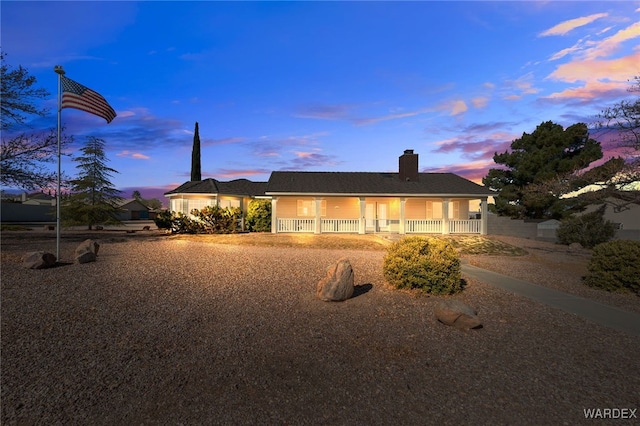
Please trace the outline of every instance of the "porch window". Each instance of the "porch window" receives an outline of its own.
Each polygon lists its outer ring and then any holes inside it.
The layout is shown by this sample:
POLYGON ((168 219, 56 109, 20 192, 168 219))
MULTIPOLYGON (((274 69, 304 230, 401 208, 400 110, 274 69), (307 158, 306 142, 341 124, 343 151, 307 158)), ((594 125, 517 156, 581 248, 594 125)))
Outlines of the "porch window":
POLYGON ((440 201, 426 201, 426 218, 429 219, 442 219, 442 202, 440 201))
MULTIPOLYGON (((313 217, 316 215, 315 206, 316 205, 315 200, 297 200, 297 216, 308 217, 313 217)), ((327 207, 326 200, 321 200, 321 217, 326 217, 326 209, 327 207)))

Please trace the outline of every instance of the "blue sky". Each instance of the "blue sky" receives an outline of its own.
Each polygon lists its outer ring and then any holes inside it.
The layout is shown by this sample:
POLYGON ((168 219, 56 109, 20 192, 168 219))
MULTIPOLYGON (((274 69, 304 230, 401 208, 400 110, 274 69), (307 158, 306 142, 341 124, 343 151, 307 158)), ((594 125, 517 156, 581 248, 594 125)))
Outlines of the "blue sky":
MULTIPOLYGON (((506 150, 512 141, 548 119, 565 126, 580 122, 594 124, 601 110, 628 97, 629 80, 640 73, 640 2, 566 2, 562 1, 512 2, 180 2, 158 1, 136 2, 1 2, 1 46, 8 64, 25 66, 52 95, 44 105, 50 108, 50 115, 30 122, 31 129, 55 128, 57 79, 52 67, 62 65, 70 78, 102 94, 119 114, 112 123, 78 110, 63 109, 62 121, 76 142, 66 152, 74 156, 87 135, 105 139, 110 166, 118 171, 111 181, 128 197, 135 188, 146 198, 157 197, 189 179, 194 123, 199 121, 203 178, 267 180, 273 170, 348 171, 397 171, 398 156, 407 148, 419 153, 421 172, 451 171, 478 182, 493 165, 492 155, 506 150)), ((65 157, 62 168, 67 175, 75 175, 75 164, 65 157)))

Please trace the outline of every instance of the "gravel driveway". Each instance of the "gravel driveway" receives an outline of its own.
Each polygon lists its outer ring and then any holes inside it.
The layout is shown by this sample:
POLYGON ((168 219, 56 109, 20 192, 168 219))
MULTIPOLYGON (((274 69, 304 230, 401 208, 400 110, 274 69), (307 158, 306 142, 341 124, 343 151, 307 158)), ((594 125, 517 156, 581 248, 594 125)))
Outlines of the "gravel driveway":
MULTIPOLYGON (((477 309, 485 328, 463 332, 437 323, 432 309, 442 299, 393 290, 385 285, 381 270, 383 251, 274 248, 223 245, 168 239, 111 239, 102 242, 97 263, 71 264, 46 270, 26 270, 19 265, 19 255, 34 247, 2 238, 1 369, 2 424, 128 425, 133 424, 341 424, 394 425, 598 424, 585 418, 584 408, 640 408, 640 340, 470 279, 457 297, 477 309), (315 286, 329 265, 344 256, 352 260, 357 288, 354 298, 342 303, 322 302, 315 297, 315 286)), ((62 254, 69 260, 77 241, 63 241, 62 254)))

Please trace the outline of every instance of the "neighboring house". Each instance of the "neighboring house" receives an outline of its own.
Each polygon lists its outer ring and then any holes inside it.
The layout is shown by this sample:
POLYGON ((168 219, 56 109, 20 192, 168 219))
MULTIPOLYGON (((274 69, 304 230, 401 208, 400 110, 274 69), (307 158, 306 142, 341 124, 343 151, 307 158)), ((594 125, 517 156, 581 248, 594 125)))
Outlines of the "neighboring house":
POLYGON ((56 197, 40 192, 36 192, 29 194, 23 193, 21 196, 21 203, 28 205, 35 205, 56 206, 56 197))
POLYGON ((211 178, 199 181, 189 181, 181 185, 177 188, 164 194, 169 200, 169 210, 186 214, 190 214, 192 210, 196 209, 200 210, 207 206, 218 206, 223 208, 236 207, 240 208, 244 214, 247 211, 249 202, 253 199, 259 197, 264 197, 264 193, 268 182, 255 182, 245 179, 239 179, 226 182, 222 182, 211 178))
POLYGON ((122 199, 118 206, 122 211, 115 216, 121 221, 136 220, 150 220, 150 209, 140 201, 136 199, 122 199))
POLYGON ((407 149, 399 160, 399 173, 349 172, 272 172, 265 194, 272 198, 272 232, 338 233, 432 233, 441 234, 460 233, 487 234, 487 198, 494 193, 484 187, 452 173, 418 173, 418 155, 407 149), (472 212, 469 206, 480 204, 480 212, 472 212))
MULTIPOLYGON (((615 224, 617 229, 616 234, 616 238, 621 239, 625 239, 640 240, 640 204, 631 202, 633 203, 626 204, 624 208, 620 209, 614 209, 614 205, 618 204, 615 199, 610 199, 606 205, 603 218, 615 224)), ((596 211, 602 205, 589 205, 584 213, 596 211)))

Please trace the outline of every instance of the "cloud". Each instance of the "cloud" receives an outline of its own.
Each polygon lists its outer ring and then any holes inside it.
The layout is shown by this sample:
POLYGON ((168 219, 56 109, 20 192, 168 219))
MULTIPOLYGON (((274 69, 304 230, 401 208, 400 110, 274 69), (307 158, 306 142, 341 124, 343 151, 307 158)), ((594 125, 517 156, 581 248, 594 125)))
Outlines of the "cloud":
POLYGON ((571 83, 584 82, 581 86, 569 88, 552 94, 545 98, 551 99, 564 98, 595 99, 608 92, 626 90, 630 78, 637 74, 640 61, 640 51, 628 56, 610 60, 580 60, 567 63, 558 66, 547 78, 554 80, 571 83))
POLYGON ((244 142, 247 139, 243 137, 229 137, 225 138, 217 139, 207 138, 201 140, 201 146, 205 147, 212 146, 232 144, 236 144, 244 142))
POLYGON ((137 152, 133 152, 128 150, 124 150, 116 154, 116 156, 120 157, 138 159, 146 160, 150 159, 150 157, 146 155, 137 152))
POLYGON ((215 169, 214 171, 205 173, 208 176, 223 180, 226 179, 230 180, 244 178, 248 178, 252 176, 269 176, 272 170, 266 169, 258 169, 254 168, 246 169, 233 169, 221 168, 219 169, 215 169))
POLYGON ((482 182, 482 178, 486 176, 490 168, 496 168, 496 164, 491 160, 478 160, 478 161, 450 164, 434 168, 424 168, 422 172, 441 173, 453 173, 463 177, 479 184, 482 182))
POLYGON ((640 22, 636 22, 630 26, 619 31, 610 37, 607 38, 600 42, 595 44, 595 46, 586 50, 585 55, 586 59, 595 59, 601 57, 608 57, 618 51, 624 42, 640 37, 640 22))
POLYGON ((346 119, 352 107, 346 104, 336 105, 319 105, 307 105, 298 107, 294 113, 294 116, 301 118, 308 118, 330 120, 337 120, 346 119))
POLYGON ((535 94, 539 92, 539 89, 535 88, 533 82, 534 78, 532 73, 528 73, 514 80, 506 80, 504 83, 504 91, 507 92, 503 97, 503 99, 510 100, 517 100, 521 98, 526 95, 535 94))
POLYGON ((575 29, 588 24, 598 19, 603 18, 609 15, 606 13, 597 13, 599 14, 594 14, 584 17, 577 18, 565 21, 558 24, 553 27, 542 32, 537 36, 541 37, 560 35, 563 36, 575 29))
POLYGON ((379 122, 393 120, 403 118, 410 117, 434 111, 432 110, 434 109, 427 108, 401 113, 397 113, 380 116, 376 117, 366 118, 353 119, 352 122, 357 125, 365 125, 374 124, 379 122))
POLYGON ((472 105, 476 108, 479 109, 484 108, 488 105, 489 99, 488 97, 476 97, 471 100, 472 105))

